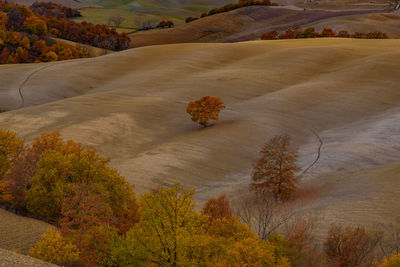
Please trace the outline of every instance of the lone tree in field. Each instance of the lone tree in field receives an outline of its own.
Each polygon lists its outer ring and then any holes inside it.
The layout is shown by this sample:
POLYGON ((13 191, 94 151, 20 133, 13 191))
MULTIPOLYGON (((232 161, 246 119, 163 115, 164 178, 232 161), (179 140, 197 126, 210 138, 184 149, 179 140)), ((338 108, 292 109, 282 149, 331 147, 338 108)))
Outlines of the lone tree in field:
POLYGON ((289 151, 290 139, 287 135, 283 135, 275 137, 265 144, 261 151, 260 150, 261 155, 260 159, 254 164, 254 168, 252 174, 252 181, 251 188, 258 194, 262 195, 271 194, 276 199, 280 201, 288 200, 297 187, 298 179, 295 175, 295 171, 299 170, 295 163, 297 155, 293 152, 289 151))
POLYGON ((111 26, 112 22, 116 28, 119 28, 123 21, 125 21, 125 18, 122 17, 118 15, 115 15, 108 18, 108 26, 111 26))
POLYGON ((197 122, 204 127, 207 127, 209 124, 209 120, 213 119, 214 120, 219 120, 219 112, 225 108, 224 104, 219 97, 206 96, 194 102, 190 102, 187 107, 186 112, 190 115, 193 122, 197 122))

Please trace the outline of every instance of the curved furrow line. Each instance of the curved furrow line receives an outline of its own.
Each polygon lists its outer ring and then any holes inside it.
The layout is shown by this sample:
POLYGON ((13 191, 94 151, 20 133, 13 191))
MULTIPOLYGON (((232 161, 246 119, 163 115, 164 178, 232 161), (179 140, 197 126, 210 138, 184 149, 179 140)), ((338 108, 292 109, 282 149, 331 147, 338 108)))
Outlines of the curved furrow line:
POLYGON ((40 68, 36 69, 29 74, 21 84, 18 89, 18 93, 19 93, 21 99, 21 103, 19 107, 19 108, 23 108, 25 103, 25 101, 24 97, 22 93, 22 89, 26 84, 33 76, 39 72, 52 66, 55 66, 53 65, 48 65, 40 68))
POLYGON ((311 130, 313 134, 317 137, 320 143, 318 148, 317 155, 316 159, 300 174, 303 175, 308 171, 319 161, 321 154, 321 150, 324 143, 323 144, 323 139, 313 130, 311 130))

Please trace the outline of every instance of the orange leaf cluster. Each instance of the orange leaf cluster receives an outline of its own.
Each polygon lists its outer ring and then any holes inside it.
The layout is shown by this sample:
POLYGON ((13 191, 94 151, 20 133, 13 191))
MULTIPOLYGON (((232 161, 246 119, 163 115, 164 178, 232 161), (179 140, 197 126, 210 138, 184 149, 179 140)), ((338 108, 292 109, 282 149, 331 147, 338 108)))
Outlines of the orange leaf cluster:
POLYGON ((198 100, 193 102, 189 103, 185 111, 190 115, 193 122, 197 122, 204 127, 207 127, 209 124, 209 120, 219 120, 219 114, 221 110, 226 109, 223 103, 219 97, 205 96, 198 100))

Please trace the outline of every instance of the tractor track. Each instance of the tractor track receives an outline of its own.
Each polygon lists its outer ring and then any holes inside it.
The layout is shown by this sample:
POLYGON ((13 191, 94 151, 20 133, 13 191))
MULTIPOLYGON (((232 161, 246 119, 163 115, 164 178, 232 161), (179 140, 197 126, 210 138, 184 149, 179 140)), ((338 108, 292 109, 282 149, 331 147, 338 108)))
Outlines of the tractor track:
POLYGON ((18 88, 18 92, 21 99, 21 103, 19 107, 19 108, 23 108, 25 104, 25 100, 23 94, 22 95, 22 90, 23 88, 32 77, 39 72, 43 70, 51 67, 55 65, 48 65, 40 68, 38 68, 31 72, 24 80, 18 88))
POLYGON ((319 134, 318 134, 313 130, 311 130, 314 135, 316 136, 320 143, 318 148, 317 155, 316 159, 300 174, 303 175, 307 172, 319 161, 321 154, 321 150, 324 143, 322 138, 321 138, 319 134))

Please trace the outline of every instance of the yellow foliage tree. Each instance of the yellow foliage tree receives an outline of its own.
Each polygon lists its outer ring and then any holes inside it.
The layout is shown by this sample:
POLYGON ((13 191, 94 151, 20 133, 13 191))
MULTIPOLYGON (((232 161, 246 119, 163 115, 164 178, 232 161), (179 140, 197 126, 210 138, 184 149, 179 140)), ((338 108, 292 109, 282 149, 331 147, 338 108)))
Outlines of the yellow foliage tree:
POLYGON ((188 246, 189 237, 194 235, 200 228, 201 223, 200 216, 194 209, 195 204, 193 198, 194 190, 186 190, 179 185, 175 185, 170 189, 162 189, 149 193, 143 194, 140 199, 140 204, 142 217, 138 225, 128 232, 129 238, 131 241, 136 243, 136 254, 139 260, 146 262, 152 262, 164 266, 179 266, 187 263, 184 256, 186 247, 188 246))
POLYGON ((42 236, 41 240, 35 244, 35 246, 30 250, 29 255, 36 258, 53 263, 60 265, 69 264, 74 262, 79 259, 79 252, 78 248, 69 241, 62 237, 61 233, 57 230, 49 227, 46 232, 42 236))
POLYGON ((264 241, 254 238, 248 238, 235 243, 228 251, 228 261, 230 266, 247 267, 275 266, 274 246, 273 246, 268 242, 264 241))
POLYGON ((381 264, 379 264, 379 267, 399 267, 400 265, 400 254, 393 254, 389 259, 385 258, 383 260, 381 264))
POLYGON ((16 136, 16 134, 12 132, 0 129, 0 180, 4 177, 5 173, 11 168, 13 164, 17 159, 24 146, 24 141, 16 136))

